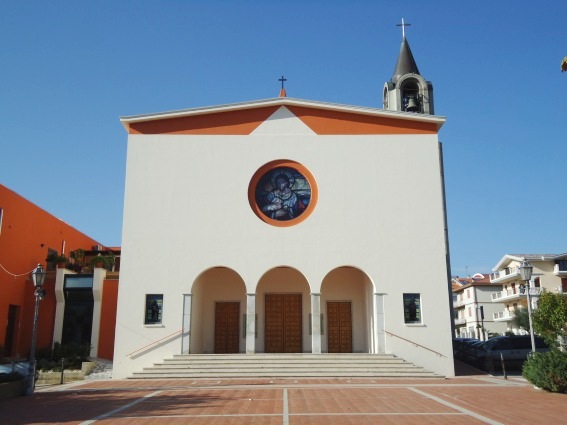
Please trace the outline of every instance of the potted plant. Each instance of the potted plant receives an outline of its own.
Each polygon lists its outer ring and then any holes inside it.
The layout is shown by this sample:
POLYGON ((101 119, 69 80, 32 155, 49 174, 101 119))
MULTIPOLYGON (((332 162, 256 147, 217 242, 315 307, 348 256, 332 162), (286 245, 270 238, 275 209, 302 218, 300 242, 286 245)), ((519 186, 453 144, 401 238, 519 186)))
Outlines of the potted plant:
POLYGON ((115 257, 113 253, 109 252, 105 254, 100 253, 91 260, 91 266, 94 268, 104 268, 110 271, 111 270, 115 263, 115 257))
POLYGON ((61 254, 55 258, 55 263, 57 264, 57 268, 65 268, 69 260, 65 255, 61 254))
POLYGON ((61 254, 62 255, 53 254, 49 254, 46 259, 46 262, 56 264, 58 269, 59 268, 65 268, 69 260, 68 259, 65 255, 61 254))
POLYGON ((85 266, 85 252, 83 249, 79 248, 78 249, 70 251, 70 255, 71 263, 70 267, 75 271, 77 272, 81 272, 85 266))

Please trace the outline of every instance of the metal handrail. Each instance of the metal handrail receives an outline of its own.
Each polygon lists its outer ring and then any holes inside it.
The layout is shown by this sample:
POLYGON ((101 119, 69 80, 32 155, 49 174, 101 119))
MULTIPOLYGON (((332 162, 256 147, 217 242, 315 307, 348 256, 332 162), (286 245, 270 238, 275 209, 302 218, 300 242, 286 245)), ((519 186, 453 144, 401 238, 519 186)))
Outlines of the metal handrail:
POLYGON ((143 350, 153 345, 160 343, 160 342, 182 332, 183 330, 184 329, 179 329, 179 330, 158 340, 154 341, 149 344, 134 351, 125 355, 125 357, 132 356, 133 354, 143 350))
POLYGON ((415 342, 402 337, 398 335, 392 333, 388 331, 383 331, 387 334, 398 338, 410 343, 415 346, 423 348, 434 353, 438 356, 447 358, 446 356, 429 348, 415 342))

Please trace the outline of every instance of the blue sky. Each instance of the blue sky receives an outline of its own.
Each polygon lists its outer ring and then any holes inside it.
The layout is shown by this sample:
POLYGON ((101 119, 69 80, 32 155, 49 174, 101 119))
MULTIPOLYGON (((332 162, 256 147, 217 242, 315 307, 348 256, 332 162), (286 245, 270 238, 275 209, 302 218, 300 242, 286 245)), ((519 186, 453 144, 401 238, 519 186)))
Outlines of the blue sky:
POLYGON ((560 0, 540 2, 524 1, 346 1, 131 1, 50 1, 3 2, 0 9, 0 182, 105 245, 114 246, 121 244, 122 215, 127 137, 118 117, 131 115, 276 97, 279 91, 278 77, 285 74, 287 94, 291 97, 381 108, 382 84, 391 78, 401 43, 401 18, 412 25, 405 32, 422 75, 433 83, 436 114, 448 117, 439 137, 443 143, 452 273, 461 276, 491 270, 505 253, 567 253, 567 168, 564 161, 567 157, 567 74, 560 73, 560 61, 567 53, 567 2, 560 0))

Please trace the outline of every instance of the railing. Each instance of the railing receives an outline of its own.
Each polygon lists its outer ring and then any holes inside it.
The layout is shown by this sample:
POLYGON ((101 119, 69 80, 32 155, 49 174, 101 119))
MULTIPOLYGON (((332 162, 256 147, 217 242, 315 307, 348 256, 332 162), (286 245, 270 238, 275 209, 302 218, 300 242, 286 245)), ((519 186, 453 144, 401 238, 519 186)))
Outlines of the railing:
POLYGON ((161 343, 163 341, 176 335, 181 333, 183 329, 179 329, 179 330, 158 340, 152 342, 130 353, 126 354, 126 357, 130 357, 136 353, 137 353, 157 344, 161 343))
POLYGON ((458 317, 454 319, 455 326, 456 325, 462 324, 466 323, 466 318, 462 317, 458 317))
POLYGON ((438 356, 447 358, 446 356, 440 353, 422 345, 415 342, 402 337, 398 335, 392 333, 388 331, 383 332, 389 335, 403 340, 410 343, 415 347, 419 347, 427 350, 434 353, 438 356))
POLYGON ((519 275, 519 267, 513 267, 511 268, 505 268, 504 270, 500 270, 491 274, 490 276, 490 280, 492 281, 509 276, 511 277, 517 275, 519 275))
POLYGON ((515 317, 514 313, 508 310, 504 310, 499 312, 493 313, 493 320, 511 319, 515 317))
MULTIPOLYGON (((493 301, 498 300, 505 298, 517 296, 518 297, 522 297, 527 295, 527 291, 522 284, 519 288, 515 288, 501 291, 501 292, 494 293, 491 295, 493 301)), ((545 292, 545 288, 541 287, 531 287, 529 290, 531 296, 538 296, 545 292)))
POLYGON ((458 299, 453 301, 453 307, 459 307, 465 304, 466 302, 466 300, 464 299, 458 299))
POLYGON ((520 290, 516 288, 515 288, 504 290, 494 293, 491 294, 492 300, 496 300, 501 298, 505 298, 515 296, 519 296, 520 294, 520 290))

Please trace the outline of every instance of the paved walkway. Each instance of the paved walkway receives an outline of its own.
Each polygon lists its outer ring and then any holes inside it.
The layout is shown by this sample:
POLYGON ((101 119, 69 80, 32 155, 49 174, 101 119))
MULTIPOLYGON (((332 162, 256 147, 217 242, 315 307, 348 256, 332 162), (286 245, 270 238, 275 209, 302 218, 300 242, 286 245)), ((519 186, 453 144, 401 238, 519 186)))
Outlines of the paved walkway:
POLYGON ((550 393, 535 389, 520 377, 507 378, 475 375, 448 379, 380 379, 376 378, 328 379, 280 379, 112 380, 80 381, 69 384, 38 388, 33 396, 22 397, 0 402, 0 423, 4 425, 37 424, 128 424, 263 425, 296 425, 429 424, 558 424, 567 422, 567 395, 550 393))

